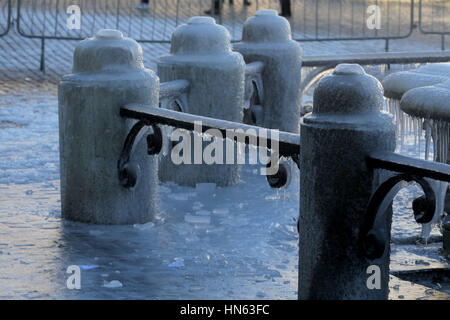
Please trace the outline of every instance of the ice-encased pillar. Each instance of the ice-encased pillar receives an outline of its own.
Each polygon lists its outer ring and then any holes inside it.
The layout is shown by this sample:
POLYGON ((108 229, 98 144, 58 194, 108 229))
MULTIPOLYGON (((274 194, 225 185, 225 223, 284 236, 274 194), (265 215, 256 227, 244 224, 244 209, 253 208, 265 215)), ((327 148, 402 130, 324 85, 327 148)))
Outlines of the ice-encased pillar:
POLYGON ((74 51, 73 73, 63 77, 58 88, 59 110, 60 160, 62 217, 70 220, 100 224, 124 224, 143 223, 150 220, 154 211, 157 182, 156 159, 147 155, 146 138, 136 144, 131 160, 139 169, 138 180, 135 188, 125 188, 120 185, 117 168, 118 160, 126 137, 134 121, 122 119, 119 113, 120 108, 128 103, 143 103, 157 106, 159 101, 159 81, 154 72, 143 67, 142 49, 136 41, 123 37, 120 31, 104 29, 99 31, 96 36, 80 42, 74 51))
POLYGON ((263 109, 261 123, 266 127, 291 132, 298 133, 299 129, 301 100, 300 86, 301 82, 302 50, 299 44, 291 39, 291 31, 289 22, 284 18, 279 16, 275 10, 261 10, 256 12, 256 16, 249 18, 244 24, 241 42, 234 44, 234 49, 242 54, 246 62, 262 61, 265 65, 262 74, 264 92, 262 105, 263 109))
MULTIPOLYGON (((241 54, 231 51, 230 36, 228 31, 222 26, 216 24, 214 19, 210 17, 191 17, 187 23, 177 27, 172 36, 170 54, 161 57, 158 63, 158 74, 162 82, 180 79, 188 80, 190 84, 185 110, 181 111, 193 114, 237 122, 242 122, 243 116, 245 81, 245 63, 241 54)), ((206 164, 201 154, 197 154, 194 158, 194 139, 200 138, 190 133, 192 149, 190 164, 174 164, 171 158, 171 152, 162 158, 159 167, 159 177, 161 181, 172 181, 182 185, 194 186, 198 183, 215 183, 220 186, 225 186, 233 184, 239 181, 241 167, 236 164, 226 164, 226 151, 224 145, 223 164, 206 164)), ((211 142, 204 142, 204 147, 211 142)), ((200 152, 205 149, 201 148, 200 152)))
MULTIPOLYGON (((383 90, 378 80, 366 74, 360 65, 341 64, 337 67, 332 75, 322 79, 314 93, 314 105, 313 112, 302 119, 300 132, 301 142, 300 169, 299 264, 299 299, 386 299, 388 295, 389 267, 389 249, 380 259, 369 261, 360 250, 359 233, 372 192, 378 181, 376 174, 366 166, 366 157, 376 151, 395 151, 395 131, 392 117, 380 111, 383 103, 383 90), (376 273, 367 268, 371 265, 379 266, 381 289, 370 289, 367 284, 369 277, 376 273)), ((390 230, 390 214, 378 221, 385 230, 390 230)))

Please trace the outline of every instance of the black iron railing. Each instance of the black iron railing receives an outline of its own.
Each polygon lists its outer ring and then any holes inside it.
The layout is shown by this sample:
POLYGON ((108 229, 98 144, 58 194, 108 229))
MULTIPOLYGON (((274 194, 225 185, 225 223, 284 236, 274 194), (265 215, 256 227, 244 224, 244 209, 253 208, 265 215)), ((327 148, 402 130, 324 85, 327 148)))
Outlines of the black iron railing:
POLYGON ((428 179, 450 182, 450 165, 418 159, 400 155, 392 152, 383 152, 373 154, 367 157, 367 164, 370 169, 383 169, 396 173, 379 185, 373 194, 369 202, 366 213, 364 222, 360 231, 361 246, 364 254, 371 259, 376 259, 382 256, 387 246, 387 234, 388 230, 383 230, 376 227, 376 219, 379 214, 383 214, 382 209, 382 203, 388 198, 390 204, 395 195, 404 184, 413 181, 420 185, 425 195, 417 198, 413 202, 413 211, 416 222, 423 224, 428 223, 432 220, 435 213, 436 205, 436 195, 428 179))
MULTIPOLYGON (((205 132, 222 139, 226 138, 229 131, 233 132, 233 136, 234 142, 238 142, 257 147, 264 146, 270 149, 276 145, 276 153, 278 157, 291 157, 299 166, 298 157, 300 150, 300 139, 299 135, 286 132, 282 132, 234 122, 195 115, 139 104, 129 104, 120 109, 120 116, 130 119, 138 120, 129 133, 126 138, 122 152, 118 162, 118 173, 121 184, 125 187, 133 187, 136 183, 138 171, 130 162, 131 152, 137 136, 144 127, 152 127, 152 133, 147 136, 148 154, 152 155, 157 154, 161 151, 163 143, 163 136, 159 125, 166 125, 171 127, 193 131, 199 129, 195 126, 201 122, 201 132, 196 132, 200 134, 205 132), (261 129, 265 130, 263 135, 259 133, 261 129), (217 129, 213 131, 207 131, 210 129, 217 129)), ((268 176, 270 186, 278 186, 280 181, 285 181, 286 171, 282 170, 271 176, 268 176)))
MULTIPOLYGON (((392 152, 381 152, 369 155, 366 160, 368 170, 384 169, 390 171, 393 175, 377 187, 368 204, 364 221, 360 230, 360 238, 362 253, 370 259, 376 259, 382 256, 388 244, 386 242, 388 230, 377 229, 376 222, 377 216, 382 213, 380 209, 383 202, 387 199, 390 203, 397 192, 405 184, 413 181, 421 185, 425 195, 413 201, 413 210, 415 219, 419 223, 429 223, 434 216, 436 205, 436 196, 429 179, 450 182, 450 165, 403 156, 392 152)), ((261 147, 260 139, 267 139, 264 145, 271 149, 274 141, 272 141, 273 133, 261 136, 258 133, 261 128, 244 124, 168 110, 140 104, 129 104, 120 109, 120 115, 125 118, 137 120, 127 137, 118 164, 119 177, 125 187, 132 187, 136 181, 137 170, 129 167, 131 152, 136 136, 142 128, 149 126, 153 127, 153 132, 147 136, 148 153, 152 155, 159 153, 163 143, 163 136, 159 125, 165 125, 190 131, 196 130, 196 123, 201 122, 201 134, 210 129, 216 129, 218 133, 217 138, 226 137, 227 130, 233 130, 237 139, 234 141, 261 147)), ((275 136, 278 136, 278 157, 291 157, 299 168, 300 138, 298 134, 277 131, 275 136)), ((283 171, 275 176, 268 177, 269 183, 281 188, 280 182, 284 180, 283 171)), ((275 131, 266 129, 270 132, 275 131)))

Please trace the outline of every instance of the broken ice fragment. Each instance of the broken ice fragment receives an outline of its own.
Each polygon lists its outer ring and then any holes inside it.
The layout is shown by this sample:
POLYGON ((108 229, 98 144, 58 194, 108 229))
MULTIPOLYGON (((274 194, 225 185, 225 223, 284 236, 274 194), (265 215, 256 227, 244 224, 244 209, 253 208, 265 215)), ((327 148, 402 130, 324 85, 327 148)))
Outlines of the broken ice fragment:
POLYGON ((122 283, 119 281, 117 280, 113 280, 109 282, 105 281, 104 282, 103 287, 110 288, 119 288, 123 287, 122 283))
POLYGON ((149 230, 153 228, 154 227, 154 223, 152 222, 147 222, 149 223, 141 224, 134 224, 133 227, 139 230, 149 230))
POLYGON ((227 214, 229 213, 229 209, 227 208, 216 208, 215 210, 214 208, 212 212, 215 214, 227 214))
POLYGON ((95 264, 93 265, 79 265, 79 267, 83 270, 88 270, 95 269, 99 267, 100 266, 95 264))
POLYGON ((199 224, 210 224, 210 222, 211 218, 208 216, 196 216, 188 214, 186 215, 185 216, 185 222, 199 224))
POLYGON ((177 268, 184 267, 184 262, 183 258, 175 258, 175 261, 169 264, 168 266, 172 268, 177 268))

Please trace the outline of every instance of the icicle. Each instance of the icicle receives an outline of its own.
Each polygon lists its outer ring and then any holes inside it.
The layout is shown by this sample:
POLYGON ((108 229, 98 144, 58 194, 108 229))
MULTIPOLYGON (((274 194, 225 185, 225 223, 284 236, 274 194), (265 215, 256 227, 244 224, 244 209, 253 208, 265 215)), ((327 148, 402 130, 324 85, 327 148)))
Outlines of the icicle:
POLYGON ((428 160, 429 156, 431 140, 432 136, 432 125, 433 124, 429 123, 433 121, 429 119, 425 119, 423 122, 423 126, 425 129, 425 160, 428 160))

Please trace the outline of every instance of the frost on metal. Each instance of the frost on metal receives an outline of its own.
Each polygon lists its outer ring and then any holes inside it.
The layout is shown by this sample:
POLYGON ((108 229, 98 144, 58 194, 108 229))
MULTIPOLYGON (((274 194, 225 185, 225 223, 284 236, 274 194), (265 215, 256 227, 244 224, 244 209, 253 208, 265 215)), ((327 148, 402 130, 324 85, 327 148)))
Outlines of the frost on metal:
MULTIPOLYGON (((382 87, 377 79, 369 75, 359 65, 339 65, 332 75, 322 78, 314 93, 314 103, 313 112, 302 118, 300 137, 301 141, 300 161, 301 165, 300 187, 299 248, 299 299, 386 299, 388 295, 389 267, 389 255, 388 250, 378 259, 370 261, 360 254, 359 227, 366 214, 367 205, 372 193, 372 187, 378 183, 378 176, 372 172, 368 172, 366 162, 367 155, 375 152, 384 151, 392 152, 395 148, 394 126, 391 115, 380 111, 383 103, 382 87), (379 290, 370 290, 366 285, 367 275, 366 271, 371 263, 381 267, 380 280, 382 284, 379 290)), ((390 230, 390 215, 386 214, 379 222, 382 228, 390 230)))
MULTIPOLYGON (((429 86, 414 88, 404 93, 399 105, 400 112, 404 112, 409 120, 403 121, 402 127, 407 126, 411 121, 419 123, 425 132, 425 157, 428 158, 428 154, 430 149, 431 139, 433 140, 433 160, 438 162, 449 163, 448 151, 449 147, 450 100, 450 80, 444 82, 429 86)), ((446 198, 448 183, 436 181, 433 181, 432 184, 437 196, 437 204, 435 216, 432 222, 423 226, 422 233, 422 237, 426 239, 430 234, 432 226, 438 222, 440 217, 444 210, 444 205, 446 198)), ((427 70, 443 74, 445 71, 438 65, 429 65, 427 70)), ((420 141, 422 130, 418 129, 415 133, 420 141)), ((449 69, 447 80, 450 76, 450 66, 446 65, 449 69)))

